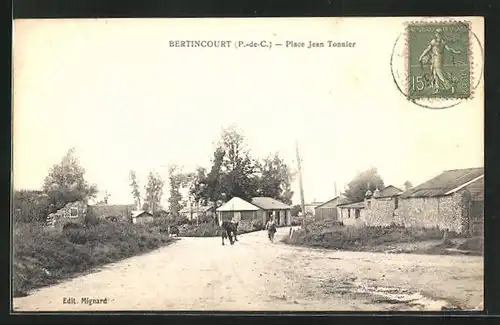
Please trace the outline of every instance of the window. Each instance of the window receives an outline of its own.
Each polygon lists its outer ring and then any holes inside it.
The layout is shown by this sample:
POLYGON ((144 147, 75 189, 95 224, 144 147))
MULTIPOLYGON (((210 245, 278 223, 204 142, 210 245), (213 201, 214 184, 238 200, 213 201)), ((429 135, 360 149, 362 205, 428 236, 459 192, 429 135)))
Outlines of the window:
POLYGON ((356 219, 360 217, 360 211, 361 210, 357 209, 355 211, 355 217, 356 219))
POLYGON ((350 214, 351 209, 348 209, 348 218, 352 217, 351 216, 351 212, 350 214))
POLYGON ((368 208, 371 208, 371 200, 368 200, 368 208))
POLYGON ((395 198, 395 209, 399 208, 398 207, 398 198, 395 198))

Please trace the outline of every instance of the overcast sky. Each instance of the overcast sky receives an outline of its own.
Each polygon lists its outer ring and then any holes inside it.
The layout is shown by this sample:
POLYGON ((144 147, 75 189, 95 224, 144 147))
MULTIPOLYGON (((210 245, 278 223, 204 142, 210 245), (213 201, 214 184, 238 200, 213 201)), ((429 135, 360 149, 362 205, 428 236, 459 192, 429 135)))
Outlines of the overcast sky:
MULTIPOLYGON (((334 194, 334 182, 340 190, 359 172, 372 166, 377 167, 386 184, 400 187, 408 179, 415 185, 448 169, 483 166, 483 104, 482 83, 474 98, 450 109, 438 110, 425 109, 407 101, 395 87, 390 70, 390 55, 394 41, 403 30, 399 19, 345 19, 311 19, 247 20, 218 22, 214 20, 79 20, 16 21, 14 33, 14 188, 40 188, 49 168, 59 161, 70 147, 75 147, 88 180, 111 193, 110 203, 132 203, 128 176, 131 169, 136 171, 143 187, 148 171, 157 170, 166 180, 168 164, 181 164, 187 172, 199 165, 209 168, 214 146, 222 128, 235 123, 245 136, 254 156, 262 157, 278 151, 292 167, 296 167, 295 140, 299 142, 303 165, 305 202, 329 200, 334 194), (291 49, 234 49, 168 48, 168 40, 187 39, 269 40, 281 42, 288 40, 348 40, 356 43, 355 48, 291 49)), ((294 202, 300 202, 296 180, 294 202)), ((164 200, 169 196, 166 185, 164 200)))

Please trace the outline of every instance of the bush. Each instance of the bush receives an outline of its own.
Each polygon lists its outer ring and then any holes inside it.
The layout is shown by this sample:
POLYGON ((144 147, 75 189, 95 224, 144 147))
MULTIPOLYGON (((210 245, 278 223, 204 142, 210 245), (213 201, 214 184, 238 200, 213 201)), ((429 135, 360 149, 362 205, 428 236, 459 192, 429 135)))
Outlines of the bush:
POLYGON ((40 224, 16 224, 14 231, 14 239, 13 292, 14 296, 20 296, 35 288, 54 283, 58 280, 64 279, 93 267, 125 258, 160 247, 173 241, 166 234, 152 231, 150 227, 125 223, 117 223, 103 220, 96 224, 84 226, 76 224, 67 224, 63 231, 44 227, 40 224))
MULTIPOLYGON (((324 221, 306 222, 305 228, 297 231, 293 237, 282 239, 285 243, 297 245, 316 247, 341 249, 352 250, 359 250, 368 249, 372 247, 389 243, 403 243, 428 240, 439 240, 443 238, 443 231, 436 229, 427 229, 414 227, 407 228, 397 225, 393 225, 386 227, 366 227, 344 226, 339 222, 331 220, 322 220, 324 221)), ((458 236, 453 233, 448 233, 449 238, 458 236)))

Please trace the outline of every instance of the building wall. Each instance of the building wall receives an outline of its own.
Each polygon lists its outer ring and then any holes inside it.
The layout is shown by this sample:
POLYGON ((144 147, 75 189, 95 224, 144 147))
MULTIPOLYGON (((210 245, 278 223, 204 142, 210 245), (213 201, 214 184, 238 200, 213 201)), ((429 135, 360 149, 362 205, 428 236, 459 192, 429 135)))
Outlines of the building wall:
POLYGON ((468 218, 470 207, 470 195, 466 189, 445 197, 424 198, 414 198, 400 199, 399 207, 395 212, 395 222, 407 226, 416 226, 429 228, 436 227, 440 229, 446 229, 460 233, 467 233, 469 220, 468 218))
POLYGON ((366 212, 365 217, 365 221, 367 225, 372 226, 387 226, 391 225, 394 221, 395 202, 396 198, 378 198, 374 199, 366 200, 365 205, 366 212))
POLYGON ((339 208, 340 213, 340 219, 343 223, 345 225, 350 225, 361 226, 366 225, 366 213, 365 209, 343 208, 339 208), (359 211, 359 217, 356 217, 356 211, 359 211))
POLYGON ((70 222, 83 224, 85 221, 85 217, 88 207, 86 203, 81 201, 75 201, 67 204, 56 212, 51 214, 47 218, 47 225, 51 227, 55 227, 62 228, 65 224, 70 222))
MULTIPOLYGON (((263 210, 259 210, 257 211, 241 211, 241 217, 240 224, 245 223, 253 224, 255 222, 259 221, 264 223, 264 212, 263 210)), ((219 216, 219 222, 232 220, 234 216, 234 211, 224 211, 222 212, 218 212, 219 216)))
POLYGON ((339 220, 338 212, 336 207, 325 207, 323 206, 316 209, 315 210, 315 217, 319 218, 325 220, 323 219, 339 220))

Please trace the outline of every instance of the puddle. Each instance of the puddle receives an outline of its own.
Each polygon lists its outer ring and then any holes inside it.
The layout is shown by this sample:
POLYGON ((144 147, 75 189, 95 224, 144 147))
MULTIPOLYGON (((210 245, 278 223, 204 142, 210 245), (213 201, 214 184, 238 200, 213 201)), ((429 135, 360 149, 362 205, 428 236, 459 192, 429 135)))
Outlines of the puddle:
POLYGON ((449 307, 449 302, 442 300, 437 300, 426 297, 419 293, 411 292, 405 288, 392 287, 376 286, 357 281, 346 281, 332 282, 323 285, 323 287, 329 294, 337 294, 342 296, 349 295, 354 295, 355 298, 362 299, 366 299, 378 304, 386 304, 393 305, 395 309, 412 309, 416 308, 422 310, 437 311, 441 311, 443 307, 449 307))
POLYGON ((379 287, 366 285, 359 283, 355 283, 356 287, 351 291, 355 293, 368 294, 375 296, 374 302, 392 304, 402 304, 412 306, 419 306, 425 310, 435 310, 439 311, 444 307, 449 306, 448 302, 441 300, 436 300, 426 297, 419 293, 413 293, 403 288, 391 287, 379 287))

